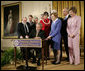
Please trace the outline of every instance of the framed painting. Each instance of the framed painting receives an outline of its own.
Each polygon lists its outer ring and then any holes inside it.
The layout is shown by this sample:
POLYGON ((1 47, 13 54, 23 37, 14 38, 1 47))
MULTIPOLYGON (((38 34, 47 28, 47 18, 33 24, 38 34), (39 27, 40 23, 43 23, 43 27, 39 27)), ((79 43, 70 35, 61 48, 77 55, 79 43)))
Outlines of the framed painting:
POLYGON ((2 7, 1 11, 2 9, 1 14, 1 38, 17 38, 17 25, 19 21, 20 23, 21 19, 21 2, 17 2, 17 3, 8 4, 6 5, 2 5, 1 9, 2 7))

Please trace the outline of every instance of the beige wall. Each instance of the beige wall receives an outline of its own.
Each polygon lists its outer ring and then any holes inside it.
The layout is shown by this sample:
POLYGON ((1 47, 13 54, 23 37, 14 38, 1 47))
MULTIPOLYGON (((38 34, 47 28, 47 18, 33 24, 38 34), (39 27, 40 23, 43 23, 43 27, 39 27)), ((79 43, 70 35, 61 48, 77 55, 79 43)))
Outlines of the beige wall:
POLYGON ((28 17, 29 14, 33 14, 31 15, 36 16, 39 18, 40 18, 40 14, 41 14, 45 11, 49 12, 49 3, 50 3, 52 7, 52 1, 1 1, 1 5, 4 5, 12 3, 21 2, 22 4, 22 17, 28 17))
MULTIPOLYGON (((4 5, 11 4, 12 3, 21 2, 22 4, 22 10, 21 14, 22 12, 22 17, 28 17, 29 14, 33 14, 31 15, 36 16, 39 18, 40 18, 40 15, 45 11, 49 12, 49 2, 51 5, 52 6, 52 1, 1 1, 1 6, 4 5)), ((9 49, 6 47, 7 48, 3 47, 5 48, 0 48, 3 49, 9 49)), ((50 8, 52 9, 52 7, 50 8)), ((2 13, 1 12, 1 14, 2 14, 2 13)), ((2 17, 1 16, 1 18, 2 18, 2 17)), ((1 30, 2 32, 2 29, 1 30)), ((1 34, 2 34, 2 33, 1 32, 1 34)))

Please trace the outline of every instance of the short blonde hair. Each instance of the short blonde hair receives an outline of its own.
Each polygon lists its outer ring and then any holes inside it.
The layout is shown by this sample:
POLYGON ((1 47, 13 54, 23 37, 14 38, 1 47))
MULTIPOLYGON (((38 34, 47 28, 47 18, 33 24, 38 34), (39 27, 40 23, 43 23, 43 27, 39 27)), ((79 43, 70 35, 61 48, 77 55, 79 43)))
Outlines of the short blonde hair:
POLYGON ((28 19, 26 18, 28 17, 24 17, 20 20, 23 21, 24 18, 28 19))
POLYGON ((58 12, 56 10, 52 10, 51 16, 52 15, 54 15, 57 19, 58 15, 58 12))
POLYGON ((52 10, 51 13, 58 12, 56 10, 52 10))
POLYGON ((53 15, 57 18, 58 16, 57 12, 54 12, 50 14, 53 15))

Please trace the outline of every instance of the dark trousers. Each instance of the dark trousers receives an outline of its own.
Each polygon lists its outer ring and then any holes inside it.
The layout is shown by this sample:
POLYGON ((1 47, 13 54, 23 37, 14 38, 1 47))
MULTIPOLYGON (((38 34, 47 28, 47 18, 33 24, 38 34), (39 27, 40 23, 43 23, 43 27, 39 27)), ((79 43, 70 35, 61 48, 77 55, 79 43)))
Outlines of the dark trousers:
POLYGON ((64 41, 64 45, 67 57, 67 59, 69 59, 69 55, 68 44, 68 36, 69 35, 66 34, 62 35, 61 40, 60 48, 61 46, 60 51, 61 49, 61 59, 62 57, 62 38, 64 41))
POLYGON ((26 60, 26 49, 27 51, 27 55, 29 61, 30 58, 34 58, 35 57, 33 53, 31 51, 32 48, 27 48, 21 47, 20 50, 21 48, 21 52, 24 60, 26 60))
POLYGON ((37 48, 35 49, 36 53, 36 58, 37 56, 40 60, 42 56, 42 53, 41 48, 37 48))
POLYGON ((24 60, 26 60, 25 54, 26 50, 26 48, 22 47, 20 49, 24 60))
MULTIPOLYGON (((47 56, 49 59, 49 48, 50 42, 49 39, 46 43, 46 48, 44 48, 45 53, 47 50, 47 56)), ((43 54, 46 56, 46 53, 43 54)))

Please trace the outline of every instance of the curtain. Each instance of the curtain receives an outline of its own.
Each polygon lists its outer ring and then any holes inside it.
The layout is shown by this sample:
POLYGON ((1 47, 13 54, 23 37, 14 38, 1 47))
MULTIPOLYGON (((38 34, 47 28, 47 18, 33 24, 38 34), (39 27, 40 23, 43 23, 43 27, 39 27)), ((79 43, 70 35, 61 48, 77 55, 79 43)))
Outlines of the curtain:
POLYGON ((62 13, 63 8, 68 7, 69 8, 73 6, 75 6, 77 9, 77 15, 80 16, 81 16, 81 23, 80 36, 80 44, 83 45, 84 45, 84 1, 52 1, 52 9, 53 9, 57 10, 59 18, 60 17, 64 17, 62 13))

